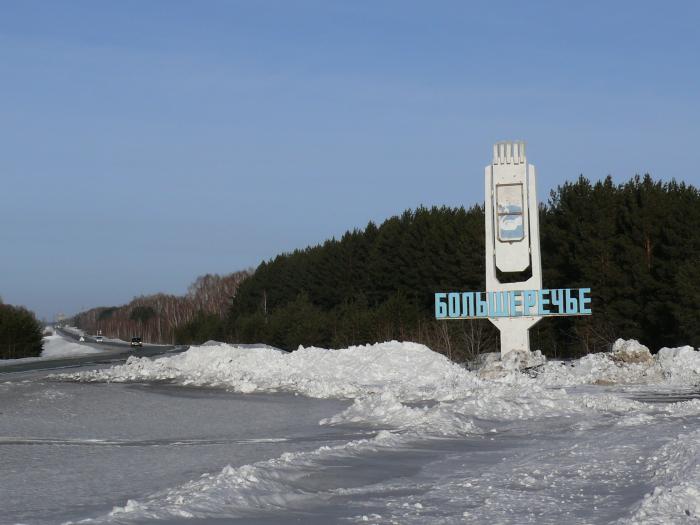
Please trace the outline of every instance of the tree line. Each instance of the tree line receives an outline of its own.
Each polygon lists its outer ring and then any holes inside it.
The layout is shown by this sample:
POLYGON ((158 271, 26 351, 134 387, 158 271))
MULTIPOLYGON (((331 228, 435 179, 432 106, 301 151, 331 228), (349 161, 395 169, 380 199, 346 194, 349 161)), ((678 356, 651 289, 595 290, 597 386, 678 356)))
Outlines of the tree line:
MULTIPOLYGON (((422 207, 388 219, 378 226, 370 222, 364 229, 349 231, 320 245, 280 255, 259 265, 254 274, 243 282, 224 317, 194 320, 189 327, 200 334, 194 340, 209 339, 214 332, 223 339, 238 342, 263 342, 289 349, 302 345, 341 347, 391 339, 419 341, 455 359, 468 359, 481 352, 498 350, 498 333, 487 320, 435 321, 433 295, 437 291, 479 291, 484 289, 484 206, 476 205, 469 208, 422 207)), ((653 349, 688 344, 700 347, 700 193, 695 187, 677 181, 663 182, 646 175, 616 185, 610 177, 594 183, 582 176, 556 188, 539 208, 544 287, 591 287, 593 316, 544 319, 531 330, 531 346, 551 356, 574 356, 608 349, 617 337, 636 338, 653 349)))
MULTIPOLYGON (((68 322, 90 333, 100 332, 105 336, 127 340, 135 336, 140 336, 145 341, 155 343, 172 343, 176 341, 191 342, 192 338, 188 334, 192 322, 210 318, 220 319, 227 313, 231 300, 240 284, 251 272, 239 271, 226 275, 207 274, 199 277, 189 286, 186 295, 180 296, 161 293, 136 297, 126 305, 107 307, 97 307, 75 315, 68 322)), ((223 336, 212 329, 211 337, 223 336)))
MULTIPOLYGON (((455 360, 469 359, 479 353, 498 350, 498 332, 487 320, 435 321, 433 300, 435 291, 483 291, 485 286, 484 247, 484 207, 476 204, 468 208, 433 207, 408 210, 377 225, 373 222, 318 245, 279 255, 260 264, 252 274, 240 273, 235 285, 222 294, 214 281, 207 289, 217 294, 217 310, 189 301, 186 315, 173 316, 164 305, 172 296, 140 298, 120 309, 122 333, 128 336, 137 329, 162 341, 170 336, 180 343, 198 343, 209 339, 245 343, 263 342, 290 350, 303 346, 343 347, 393 339, 421 342, 455 360), (168 317, 168 330, 156 327, 156 318, 168 317)), ((591 287, 593 316, 546 318, 531 329, 531 347, 551 356, 566 357, 607 350, 617 337, 636 338, 653 349, 688 344, 700 347, 700 193, 695 187, 676 181, 663 182, 646 175, 616 185, 610 177, 593 183, 584 176, 555 188, 539 209, 544 288, 591 287)), ((115 312, 96 311, 91 326, 107 328, 115 312)))

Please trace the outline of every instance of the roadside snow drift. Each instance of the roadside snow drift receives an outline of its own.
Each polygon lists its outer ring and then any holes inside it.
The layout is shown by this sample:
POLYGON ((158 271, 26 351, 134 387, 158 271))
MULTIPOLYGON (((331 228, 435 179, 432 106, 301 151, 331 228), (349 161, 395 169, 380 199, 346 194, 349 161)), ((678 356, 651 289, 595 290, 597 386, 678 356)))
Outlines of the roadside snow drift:
POLYGON ((537 351, 529 364, 528 376, 518 371, 518 361, 499 363, 496 374, 482 374, 483 370, 494 364, 492 359, 486 359, 482 370, 470 371, 421 344, 397 341, 333 350, 311 347, 288 353, 270 347, 245 345, 239 346, 217 343, 191 348, 182 354, 154 359, 131 356, 125 364, 107 369, 59 376, 65 379, 92 382, 131 382, 166 381, 184 385, 222 387, 243 393, 262 391, 287 391, 314 397, 356 398, 371 394, 390 393, 402 401, 459 399, 476 391, 515 388, 523 395, 538 387, 567 386, 590 384, 658 384, 689 387, 700 384, 700 353, 691 347, 663 348, 653 357, 646 347, 633 340, 620 340, 615 343, 611 352, 588 355, 573 361, 548 361, 537 351))
POLYGON ((639 346, 637 342, 618 342, 613 353, 587 356, 573 363, 547 362, 537 367, 539 374, 532 378, 513 369, 506 370, 499 379, 487 380, 420 344, 394 341, 384 343, 333 350, 311 347, 289 353, 271 348, 245 348, 223 344, 194 347, 182 354, 154 359, 131 356, 125 364, 106 369, 53 376, 58 379, 87 382, 165 382, 187 386, 218 387, 242 393, 285 391, 310 397, 352 399, 353 403, 347 410, 321 423, 326 424, 368 424, 405 431, 451 436, 480 432, 473 423, 474 418, 502 421, 558 416, 585 411, 624 413, 640 409, 641 403, 605 393, 572 396, 560 387, 588 383, 596 384, 654 382, 689 386, 697 380, 700 361, 696 351, 683 349, 667 350, 643 363, 637 363, 639 346), (623 361, 622 350, 635 357, 632 363, 623 361))
MULTIPOLYGON (((327 424, 357 423, 397 429, 407 432, 446 435, 461 435, 478 432, 472 421, 475 416, 502 420, 554 415, 564 412, 587 410, 588 406, 572 399, 562 390, 543 388, 525 376, 519 376, 515 382, 497 382, 480 380, 476 374, 419 344, 393 342, 331 350, 316 348, 303 348, 291 353, 269 348, 243 348, 227 345, 195 347, 179 355, 155 359, 132 357, 123 365, 101 370, 53 376, 60 379, 90 382, 144 382, 161 381, 190 386, 220 387, 243 393, 285 391, 310 397, 351 399, 355 402, 345 411, 321 423, 327 424)), ((629 403, 624 400, 613 400, 616 405, 629 403)))
MULTIPOLYGON (((697 386, 700 378, 700 353, 689 347, 662 350, 655 355, 635 341, 617 341, 611 353, 590 355, 572 362, 548 361, 538 353, 521 373, 515 359, 495 364, 493 356, 483 361, 483 369, 471 371, 420 344, 392 342, 341 349, 303 348, 289 354, 269 347, 243 347, 214 343, 192 348, 181 354, 153 359, 131 356, 125 364, 101 370, 55 375, 54 379, 84 382, 163 382, 192 387, 218 387, 241 393, 285 391, 310 397, 350 399, 352 403, 339 413, 320 421, 320 425, 369 427, 379 431, 375 438, 356 440, 337 447, 326 447, 235 468, 228 466, 221 471, 128 503, 89 523, 130 522, 155 519, 220 518, 245 515, 252 511, 303 508, 307 499, 316 501, 348 492, 309 492, 303 485, 308 473, 320 471, 331 461, 382 453, 412 442, 448 438, 493 440, 493 435, 519 428, 569 428, 568 434, 586 436, 593 427, 615 438, 653 424, 699 417, 700 398, 674 403, 645 403, 611 392, 610 385, 648 385, 686 389, 697 386)), ((695 519, 700 511, 697 432, 680 436, 659 451, 648 464, 649 477, 658 488, 628 511, 629 523, 666 523, 680 516, 695 519)), ((525 463, 522 490, 509 486, 513 509, 539 495, 530 485, 540 486, 543 507, 551 504, 549 492, 561 490, 535 467, 525 463)), ((434 494, 461 493, 479 480, 467 481, 471 467, 453 465, 443 481, 432 484, 434 494)), ((605 452, 609 466, 590 471, 597 476, 609 475, 614 489, 622 472, 615 448, 605 452)), ((401 514, 404 523, 424 523, 418 509, 415 515, 401 514)), ((573 459, 587 449, 576 444, 568 452, 573 459)), ((599 445, 593 437, 589 449, 596 455, 599 445)), ((552 461, 558 461, 558 453, 553 451, 552 461)))
POLYGON ((419 344, 389 342, 380 344, 352 347, 340 350, 329 350, 318 348, 303 348, 291 353, 271 348, 250 348, 225 345, 194 347, 179 355, 152 360, 133 356, 123 365, 104 370, 61 376, 84 381, 116 381, 120 382, 169 381, 184 385, 225 387, 242 393, 283 390, 314 397, 353 398, 364 395, 389 391, 404 399, 436 399, 453 396, 455 388, 471 390, 481 382, 457 364, 419 344))

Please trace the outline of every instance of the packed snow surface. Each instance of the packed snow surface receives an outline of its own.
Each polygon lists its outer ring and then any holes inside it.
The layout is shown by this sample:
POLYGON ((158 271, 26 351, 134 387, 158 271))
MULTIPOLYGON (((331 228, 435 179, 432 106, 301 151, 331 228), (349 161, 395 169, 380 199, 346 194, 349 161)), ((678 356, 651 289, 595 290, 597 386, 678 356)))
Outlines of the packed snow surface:
POLYGON ((482 523, 557 522, 696 523, 700 516, 700 400, 688 393, 697 392, 700 384, 700 352, 688 347, 661 350, 654 355, 636 341, 617 340, 610 353, 588 355, 576 361, 548 361, 538 353, 527 361, 484 359, 480 369, 470 370, 419 344, 393 342, 331 350, 310 347, 288 353, 265 347, 242 347, 210 343, 177 355, 154 359, 130 357, 125 364, 106 369, 57 375, 54 379, 87 383, 162 383, 194 387, 215 387, 242 394, 284 392, 310 397, 349 400, 347 408, 318 422, 324 427, 372 428, 377 436, 235 467, 229 466, 195 480, 126 502, 90 522, 127 523, 146 520, 241 517, 251 513, 304 508, 312 502, 364 497, 362 491, 384 493, 386 497, 372 500, 371 510, 384 506, 382 511, 343 518, 352 522, 397 523, 482 523), (377 488, 307 487, 309 474, 337 462, 342 465, 375 455, 386 458, 400 450, 416 450, 417 443, 456 447, 452 455, 421 470, 426 501, 434 501, 433 506, 402 495, 409 490, 398 481, 377 488), (521 436, 520 446, 502 449, 503 471, 498 469, 488 444, 499 436, 521 436), (475 479, 480 464, 457 459, 473 453, 460 449, 462 443, 477 443, 489 468, 475 479), (685 392, 676 402, 642 400, 640 392, 673 391, 685 392), (460 506, 466 497, 471 503, 460 506))
POLYGON ((653 491, 645 496, 634 515, 628 519, 626 523, 639 523, 663 525, 673 522, 673 517, 677 517, 679 522, 684 519, 700 521, 700 431, 682 434, 662 447, 654 457, 648 467, 655 485, 653 491))

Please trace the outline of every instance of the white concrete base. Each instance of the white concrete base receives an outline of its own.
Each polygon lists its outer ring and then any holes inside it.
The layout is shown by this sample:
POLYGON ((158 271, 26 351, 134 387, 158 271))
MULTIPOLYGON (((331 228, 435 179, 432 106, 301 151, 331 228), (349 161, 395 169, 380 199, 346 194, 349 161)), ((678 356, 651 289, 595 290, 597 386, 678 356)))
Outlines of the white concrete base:
POLYGON ((502 358, 504 355, 513 351, 526 352, 530 352, 529 335, 529 329, 520 329, 514 330, 512 329, 508 331, 500 331, 500 342, 501 354, 502 358))
POLYGON ((529 329, 541 319, 537 317, 523 317, 519 318, 491 318, 490 321, 499 329, 500 335, 500 342, 501 358, 511 352, 516 351, 526 353, 530 353, 529 329))

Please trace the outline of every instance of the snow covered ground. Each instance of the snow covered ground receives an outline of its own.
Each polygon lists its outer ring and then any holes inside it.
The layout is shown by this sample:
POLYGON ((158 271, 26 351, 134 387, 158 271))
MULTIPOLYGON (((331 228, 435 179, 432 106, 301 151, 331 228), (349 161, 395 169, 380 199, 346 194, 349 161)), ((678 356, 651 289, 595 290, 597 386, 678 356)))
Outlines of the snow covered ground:
POLYGON ((28 362, 41 361, 63 357, 77 356, 103 352, 100 349, 73 341, 56 334, 49 330, 44 332, 43 343, 43 349, 39 357, 35 357, 12 359, 6 359, 0 360, 0 366, 28 362))
POLYGON ((65 357, 75 355, 81 355, 93 353, 100 353, 101 350, 88 345, 82 344, 66 339, 59 335, 45 335, 43 339, 44 344, 44 348, 41 354, 41 358, 48 358, 65 357))
POLYGON ((91 523, 348 523, 698 523, 700 519, 700 352, 689 347, 663 350, 653 356, 637 342, 617 341, 611 353, 591 355, 572 362, 547 361, 536 355, 525 371, 487 359, 472 372, 419 344, 394 342, 337 350, 303 348, 290 354, 270 348, 239 348, 227 345, 197 346, 181 354, 155 359, 132 357, 122 366, 0 383, 0 394, 7 405, 0 417, 0 464, 10 465, 9 476, 0 477, 0 521, 38 523, 72 522, 91 523))

